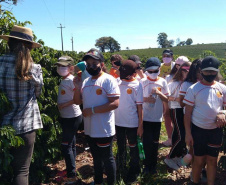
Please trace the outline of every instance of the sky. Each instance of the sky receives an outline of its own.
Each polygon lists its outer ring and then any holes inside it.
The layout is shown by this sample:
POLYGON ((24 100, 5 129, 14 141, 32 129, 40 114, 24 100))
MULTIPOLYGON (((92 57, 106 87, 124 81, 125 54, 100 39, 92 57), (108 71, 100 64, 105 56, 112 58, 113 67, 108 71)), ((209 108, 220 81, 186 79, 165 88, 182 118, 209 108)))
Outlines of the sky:
POLYGON ((99 38, 105 36, 110 36, 119 42, 122 50, 127 48, 132 49, 155 48, 159 47, 157 39, 159 33, 164 32, 168 35, 168 40, 175 40, 179 38, 181 41, 185 41, 189 38, 193 39, 193 44, 210 43, 226 43, 226 0, 133 0, 45 0, 18 0, 17 6, 10 6, 9 9, 14 15, 18 21, 30 21, 33 25, 28 25, 34 32, 37 37, 45 42, 45 45, 58 50, 62 49, 60 24, 65 28, 62 29, 64 50, 72 51, 72 44, 71 40, 73 36, 73 50, 78 52, 82 51, 86 52, 91 48, 95 47, 95 41, 99 38))

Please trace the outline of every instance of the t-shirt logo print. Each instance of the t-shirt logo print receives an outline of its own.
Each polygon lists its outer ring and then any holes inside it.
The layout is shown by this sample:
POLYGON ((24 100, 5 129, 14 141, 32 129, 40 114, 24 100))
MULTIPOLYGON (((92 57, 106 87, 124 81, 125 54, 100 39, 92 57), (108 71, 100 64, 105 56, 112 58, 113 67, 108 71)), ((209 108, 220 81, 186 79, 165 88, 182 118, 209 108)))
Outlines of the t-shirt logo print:
POLYGON ((222 97, 222 93, 219 91, 218 90, 216 94, 218 98, 221 98, 222 97))
POLYGON ((97 96, 98 95, 101 95, 102 93, 102 89, 98 88, 96 91, 97 96))
POLYGON ((127 94, 132 94, 132 89, 130 88, 127 89, 127 94))
POLYGON ((66 94, 65 90, 62 89, 61 91, 61 95, 65 95, 66 94))

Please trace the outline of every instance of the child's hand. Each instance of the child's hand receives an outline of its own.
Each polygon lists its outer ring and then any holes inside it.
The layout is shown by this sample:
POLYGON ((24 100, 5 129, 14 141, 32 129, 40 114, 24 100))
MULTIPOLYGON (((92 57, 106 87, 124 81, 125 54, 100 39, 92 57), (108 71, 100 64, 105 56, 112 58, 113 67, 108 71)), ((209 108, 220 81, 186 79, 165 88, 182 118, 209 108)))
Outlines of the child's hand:
POLYGON ((74 85, 76 89, 80 89, 81 87, 81 79, 78 77, 74 77, 73 82, 74 85))
POLYGON ((58 109, 61 110, 64 108, 64 103, 60 103, 62 104, 58 104, 58 109))
POLYGON ((161 92, 161 88, 159 87, 155 87, 154 89, 153 87, 151 93, 154 94, 158 94, 156 95, 163 94, 161 92))
POLYGON ((156 98, 154 98, 151 94, 150 96, 146 98, 146 101, 149 103, 155 103, 156 102, 156 98))
POLYGON ((225 115, 223 114, 217 114, 216 120, 216 124, 218 128, 224 127, 226 124, 225 115))
POLYGON ((143 133, 143 125, 142 125, 138 127, 137 131, 137 135, 140 137, 142 137, 143 133))
POLYGON ((83 110, 82 113, 84 117, 87 117, 92 115, 92 108, 87 108, 83 110))
POLYGON ((186 134, 185 139, 186 145, 192 147, 194 143, 193 138, 191 134, 186 134))
POLYGON ((176 101, 176 98, 172 96, 169 96, 168 101, 176 101))

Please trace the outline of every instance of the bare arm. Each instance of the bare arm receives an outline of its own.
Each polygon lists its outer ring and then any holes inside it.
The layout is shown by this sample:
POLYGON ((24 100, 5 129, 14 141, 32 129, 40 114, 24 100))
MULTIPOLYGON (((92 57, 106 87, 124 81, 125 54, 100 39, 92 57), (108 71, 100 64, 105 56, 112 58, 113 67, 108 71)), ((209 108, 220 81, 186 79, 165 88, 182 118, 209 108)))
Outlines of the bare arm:
POLYGON ((165 95, 160 91, 156 88, 154 88, 153 90, 152 88, 152 93, 156 93, 160 98, 163 102, 168 102, 168 97, 165 95))
POLYGON ((93 113, 94 110, 94 113, 103 113, 108 112, 117 108, 118 108, 119 102, 119 97, 108 97, 108 99, 109 101, 105 104, 99 106, 93 107, 93 111, 92 112, 92 107, 84 109, 83 112, 83 116, 86 117, 91 116, 93 113))
POLYGON ((59 110, 63 109, 63 108, 71 105, 74 104, 74 100, 73 99, 65 103, 58 104, 58 108, 59 110))
POLYGON ((224 127, 226 124, 226 111, 220 111, 217 115, 215 124, 216 124, 218 128, 224 127))
POLYGON ((179 102, 181 100, 178 98, 176 98, 172 96, 169 96, 168 99, 168 101, 175 101, 179 102))
POLYGON ((73 98, 74 104, 79 105, 83 104, 82 103, 82 98, 80 89, 75 89, 74 93, 74 97, 73 98))
POLYGON ((191 132, 191 118, 193 110, 193 106, 187 105, 186 103, 185 108, 184 122, 185 130, 185 141, 188 147, 189 146, 193 146, 193 138, 191 132))
POLYGON ((184 107, 186 105, 183 103, 184 97, 183 95, 179 95, 179 102, 181 107, 184 107))
POLYGON ((75 87, 73 100, 74 102, 74 104, 79 105, 83 104, 82 103, 81 87, 81 83, 79 79, 75 77, 73 80, 74 85, 75 87))
POLYGON ((137 135, 141 137, 143 134, 143 108, 142 104, 138 104, 137 107, 139 121, 138 126, 137 135))
POLYGON ((138 69, 140 70, 136 70, 136 72, 140 77, 141 79, 144 78, 144 74, 142 70, 143 69, 138 69))

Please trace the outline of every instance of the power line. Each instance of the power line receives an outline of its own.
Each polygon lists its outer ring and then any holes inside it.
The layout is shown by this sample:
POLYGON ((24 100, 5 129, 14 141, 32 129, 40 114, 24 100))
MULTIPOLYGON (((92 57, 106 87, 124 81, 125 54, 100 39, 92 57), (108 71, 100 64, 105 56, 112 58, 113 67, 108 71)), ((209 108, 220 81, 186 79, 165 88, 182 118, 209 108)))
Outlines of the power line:
POLYGON ((43 0, 43 1, 48 12, 52 20, 55 25, 56 27, 57 25, 52 16, 51 12, 50 12, 46 3, 45 0, 43 0))

